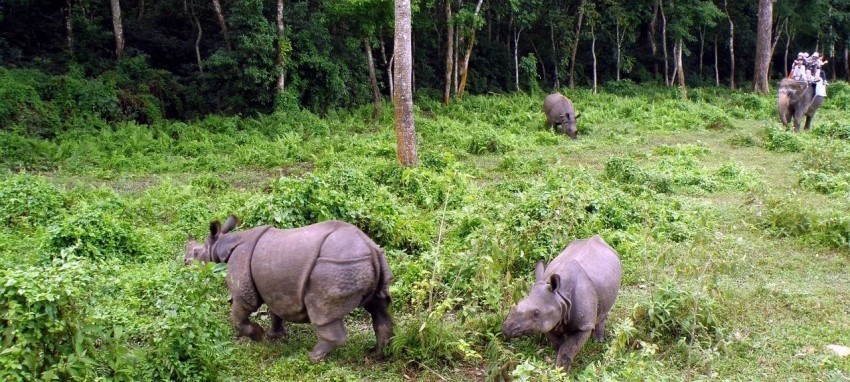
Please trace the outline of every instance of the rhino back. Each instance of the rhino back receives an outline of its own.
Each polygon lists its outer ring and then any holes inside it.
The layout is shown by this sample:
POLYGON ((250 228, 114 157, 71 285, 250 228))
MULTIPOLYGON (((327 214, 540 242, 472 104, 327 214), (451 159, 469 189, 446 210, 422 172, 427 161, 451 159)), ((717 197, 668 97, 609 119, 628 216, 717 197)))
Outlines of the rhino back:
POLYGON ((561 120, 561 115, 567 115, 568 120, 575 114, 572 102, 564 96, 558 93, 554 93, 546 97, 544 101, 544 111, 550 123, 556 124, 568 122, 561 120))

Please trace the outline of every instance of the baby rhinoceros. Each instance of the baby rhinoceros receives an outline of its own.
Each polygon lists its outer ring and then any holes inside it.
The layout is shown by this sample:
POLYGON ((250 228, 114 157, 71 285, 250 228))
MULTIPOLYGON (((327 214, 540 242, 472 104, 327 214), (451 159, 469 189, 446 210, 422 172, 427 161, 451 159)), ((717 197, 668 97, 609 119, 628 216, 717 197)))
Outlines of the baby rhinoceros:
POLYGON ((556 365, 569 370, 575 356, 593 332, 594 338, 600 341, 604 340, 605 322, 618 294, 621 280, 621 265, 617 253, 596 235, 588 239, 574 241, 544 269, 541 261, 536 266, 535 273, 536 281, 532 287, 529 296, 521 301, 511 310, 502 327, 503 333, 509 338, 514 338, 535 333, 545 334, 554 346, 557 353, 556 365))
POLYGON ((186 249, 185 260, 187 264, 195 260, 228 264, 227 284, 232 298, 231 317, 240 335, 256 340, 262 339, 264 329, 249 320, 250 314, 258 310, 264 302, 268 307, 271 320, 270 338, 278 338, 285 335, 284 321, 316 324, 319 339, 307 358, 312 362, 318 362, 348 339, 343 318, 357 307, 364 307, 371 315, 377 342, 374 351, 379 358, 393 335, 392 323, 387 309, 390 303, 389 287, 392 277, 384 252, 364 233, 353 225, 339 221, 328 221, 294 229, 277 229, 270 226, 258 227, 238 232, 229 232, 238 225, 237 217, 230 215, 223 226, 217 221, 211 223, 209 236, 202 245, 190 239, 186 249))
POLYGON ((559 131, 563 134, 570 136, 573 140, 577 138, 577 121, 581 114, 577 115, 572 102, 566 97, 559 93, 554 93, 547 96, 544 100, 543 110, 547 118, 547 128, 555 125, 559 126, 559 131))

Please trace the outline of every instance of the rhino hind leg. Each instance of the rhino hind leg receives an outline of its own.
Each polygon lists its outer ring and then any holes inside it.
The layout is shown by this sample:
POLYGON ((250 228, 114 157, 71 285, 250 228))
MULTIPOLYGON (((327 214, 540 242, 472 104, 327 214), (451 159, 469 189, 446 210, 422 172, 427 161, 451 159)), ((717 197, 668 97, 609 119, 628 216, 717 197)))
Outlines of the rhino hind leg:
POLYGON ((286 337, 287 333, 287 330, 283 319, 269 311, 271 320, 271 326, 270 330, 268 334, 269 339, 274 340, 280 339, 286 337))
POLYGON ((264 332, 261 326, 250 321, 249 316, 257 309, 251 309, 246 307, 242 304, 236 302, 232 304, 231 313, 231 317, 236 327, 239 337, 247 337, 254 341, 258 341, 262 339, 264 332))
POLYGON ((340 319, 321 326, 317 326, 317 332, 320 339, 310 352, 308 359, 309 361, 315 363, 323 360, 327 354, 344 343, 347 339, 347 332, 342 319, 340 319))
POLYGON ((390 297, 378 297, 376 296, 364 306, 365 310, 370 313, 372 320, 373 327, 376 337, 376 346, 371 350, 376 358, 383 358, 384 353, 384 349, 389 343, 393 336, 393 326, 391 318, 388 311, 390 301, 390 297))
POLYGON ((593 330, 593 337, 596 341, 603 342, 605 339, 605 327, 607 319, 607 314, 606 316, 601 318, 593 330))

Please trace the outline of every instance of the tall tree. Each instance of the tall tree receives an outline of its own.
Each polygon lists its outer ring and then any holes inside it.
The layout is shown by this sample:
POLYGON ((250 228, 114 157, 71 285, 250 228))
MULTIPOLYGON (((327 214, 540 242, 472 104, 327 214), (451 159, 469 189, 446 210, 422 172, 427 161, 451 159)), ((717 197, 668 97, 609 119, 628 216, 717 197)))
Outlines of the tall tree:
POLYGON ((729 25, 729 43, 730 63, 730 88, 735 90, 735 65, 734 42, 734 23, 728 9, 728 0, 724 0, 724 9, 729 25))
POLYGON ((120 0, 110 0, 112 17, 113 28, 115 43, 115 50, 116 58, 120 60, 122 58, 125 44, 124 39, 123 26, 122 22, 120 0))
POLYGON ((194 45, 194 49, 196 57, 198 68, 200 73, 203 73, 203 64, 201 55, 200 50, 200 43, 203 33, 202 27, 200 22, 196 14, 193 0, 184 0, 184 11, 189 14, 192 26, 197 29, 197 34, 194 45))
MULTIPOLYGON (((276 65, 278 73, 276 85, 276 90, 279 96, 285 92, 285 67, 286 55, 290 49, 285 34, 285 25, 283 20, 284 8, 284 0, 276 0, 276 25, 277 29, 276 60, 276 65)), ((222 23, 222 27, 226 28, 226 24, 222 23)), ((226 29, 222 30, 226 33, 226 29)))
POLYGON ((769 76, 768 70, 771 57, 772 39, 771 34, 772 30, 773 8, 773 0, 759 0, 758 25, 757 31, 755 69, 753 78, 754 90, 756 93, 767 94, 769 90, 768 80, 769 76))
POLYGON ((410 0, 395 0, 395 29, 394 52, 395 61, 394 70, 394 90, 393 94, 396 136, 397 140, 397 158, 402 167, 415 166, 418 161, 416 134, 413 115, 412 80, 411 21, 411 9, 410 0))
POLYGON ((225 41, 225 45, 228 51, 232 51, 233 50, 227 25, 222 9, 221 5, 220 0, 212 0, 218 23, 222 33, 225 41))
POLYGON ((377 121, 380 117, 382 108, 382 99, 376 73, 376 70, 372 53, 372 47, 370 39, 368 37, 364 37, 364 49, 366 53, 370 82, 373 94, 374 102, 374 107, 372 119, 377 121))
POLYGON ((66 39, 66 48, 69 53, 73 55, 74 49, 73 24, 72 4, 72 0, 65 0, 62 8, 63 20, 65 29, 66 39))
POLYGON ((469 18, 469 26, 462 29, 467 31, 469 37, 463 38, 466 42, 466 49, 460 66, 461 76, 457 94, 460 99, 463 96, 468 77, 469 63, 476 37, 476 30, 483 25, 484 20, 479 16, 483 2, 483 0, 478 0, 478 1, 473 14, 469 18))
POLYGON ((578 48, 578 44, 580 39, 581 27, 584 14, 585 0, 581 0, 579 4, 578 12, 578 19, 576 23, 576 31, 573 37, 573 44, 571 52, 570 68, 569 79, 568 85, 570 89, 574 88, 575 61, 578 48))
POLYGON ((447 30, 446 49, 445 87, 443 103, 448 106, 452 88, 452 73, 455 66, 454 57, 455 36, 454 35, 454 22, 452 18, 452 13, 451 0, 445 0, 445 12, 447 30))

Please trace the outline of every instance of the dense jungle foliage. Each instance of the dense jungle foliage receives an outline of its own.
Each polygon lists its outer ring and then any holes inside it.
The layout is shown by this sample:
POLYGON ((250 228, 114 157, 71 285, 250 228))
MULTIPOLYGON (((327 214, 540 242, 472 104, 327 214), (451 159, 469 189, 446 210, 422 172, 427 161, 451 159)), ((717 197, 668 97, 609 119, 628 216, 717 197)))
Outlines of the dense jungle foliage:
MULTIPOLYGON (((730 379, 735 380, 843 380, 850 377, 850 359, 832 354, 827 345, 850 345, 850 289, 842 287, 850 260, 850 178, 850 85, 835 82, 811 132, 796 134, 782 130, 775 121, 773 98, 717 88, 692 89, 689 101, 667 87, 645 87, 624 80, 593 95, 588 89, 568 92, 583 113, 578 141, 545 130, 539 95, 471 96, 447 106, 426 98, 416 99, 421 166, 404 169, 396 164, 391 114, 373 123, 369 106, 331 112, 323 119, 307 111, 279 112, 253 118, 212 116, 192 122, 161 121, 148 125, 95 119, 47 139, 26 135, 25 130, 0 132, 4 173, 0 185, 0 319, 3 347, 0 357, 2 379, 121 380, 555 380, 568 377, 584 380, 730 379), (222 266, 182 266, 182 250, 187 235, 204 236, 210 221, 231 213, 242 217, 241 229, 261 224, 289 227, 338 218, 357 224, 386 249, 395 278, 391 288, 396 335, 387 361, 365 358, 374 338, 367 313, 358 310, 348 318, 350 341, 319 365, 306 362, 316 334, 309 325, 292 325, 288 341, 251 343, 234 339, 222 266), (608 343, 588 342, 569 373, 551 367, 555 352, 539 336, 506 342, 499 329, 507 310, 528 291, 535 261, 551 259, 572 240, 598 234, 618 250, 624 265, 623 286, 609 323, 608 343)), ((253 318, 268 328, 269 318, 263 310, 253 318)))

